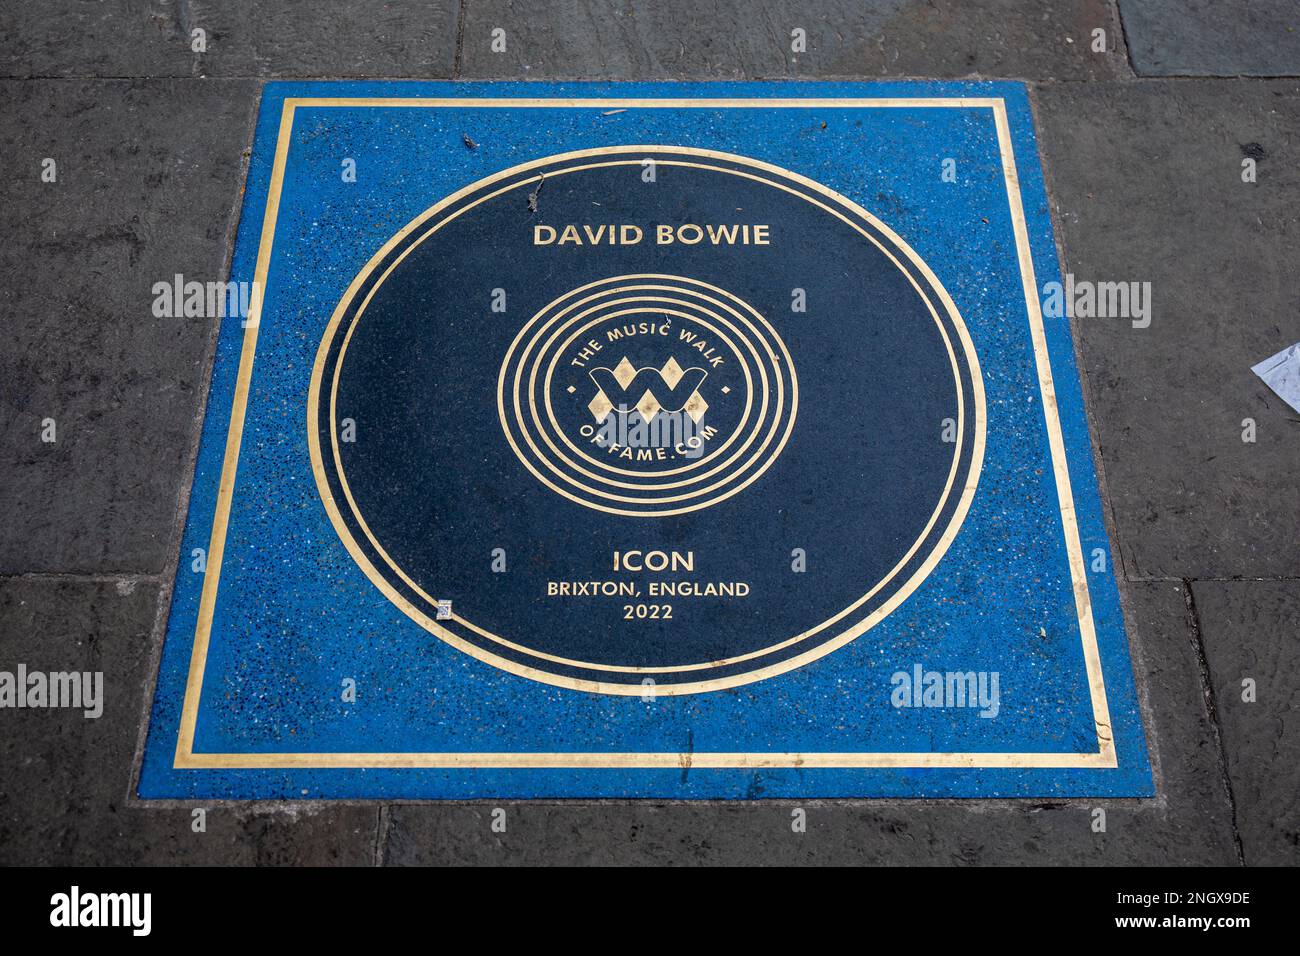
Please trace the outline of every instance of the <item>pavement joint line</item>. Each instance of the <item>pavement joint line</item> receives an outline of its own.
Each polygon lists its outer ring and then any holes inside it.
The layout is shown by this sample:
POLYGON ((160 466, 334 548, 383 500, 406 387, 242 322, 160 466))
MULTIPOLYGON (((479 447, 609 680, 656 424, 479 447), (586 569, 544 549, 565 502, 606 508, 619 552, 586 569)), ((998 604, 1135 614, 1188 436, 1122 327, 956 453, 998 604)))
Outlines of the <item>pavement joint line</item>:
POLYGON ((1142 576, 1125 578, 1132 583, 1203 583, 1226 582, 1269 583, 1300 581, 1300 576, 1288 575, 1253 577, 1238 575, 1224 576, 1169 577, 1153 576, 1142 576))
POLYGON ((250 76, 203 76, 156 74, 118 75, 80 74, 29 74, 27 75, 0 75, 0 82, 18 82, 37 81, 46 82, 59 81, 80 82, 91 81, 114 82, 145 82, 154 83, 177 82, 205 82, 238 83, 277 81, 282 78, 256 75, 250 76))
POLYGON ((188 36, 190 33, 190 17, 189 4, 188 0, 178 0, 176 8, 176 23, 181 32, 182 36, 188 36))
MULTIPOLYGON (((155 610, 149 636, 149 653, 141 683, 140 716, 136 723, 136 741, 126 781, 126 792, 123 800, 124 806, 140 806, 136 793, 151 721, 152 699, 155 692, 162 648, 174 585, 171 580, 163 579, 155 597, 155 610)), ((182 487, 179 496, 188 499, 188 490, 182 487)))
MULTIPOLYGON (((1120 610, 1125 622, 1138 708, 1146 731, 1147 756, 1150 762, 1155 793, 1155 802, 1164 810, 1169 810, 1169 803, 1165 765, 1165 755, 1162 749, 1166 736, 1152 701, 1152 681, 1148 680, 1150 655, 1145 630, 1128 626, 1138 620, 1131 609, 1136 599, 1134 593, 1138 588, 1131 589, 1126 583, 1118 588, 1120 597, 1120 610)), ((1178 586, 1181 591, 1182 585, 1179 581, 1178 586)))
MULTIPOLYGON (((1129 588, 1134 582, 1129 573, 1121 540, 1121 525, 1116 512, 1100 436, 1097 430, 1091 377, 1083 354, 1081 335, 1072 324, 1070 334, 1085 412, 1085 418, 1094 465, 1113 576, 1116 580, 1121 613, 1125 621, 1138 704, 1147 733, 1146 745, 1157 799, 1167 806, 1162 753, 1159 744, 1160 731, 1151 705, 1145 670, 1145 651, 1131 612, 1129 588)), ((1038 137, 1036 143, 1058 262, 1062 275, 1069 272, 1069 258, 1065 243, 1066 230, 1060 216, 1060 207, 1055 195, 1055 171, 1044 150, 1043 139, 1038 137)), ((1035 130, 1043 130, 1037 84, 1027 84, 1027 98, 1035 130)))
MULTIPOLYGON (((1139 74, 1104 78, 1068 77, 1039 77, 976 73, 946 77, 890 74, 866 77, 859 73, 772 74, 694 74, 657 77, 644 82, 682 83, 731 82, 782 82, 816 84, 824 82, 984 82, 1009 81, 1023 83, 1030 87, 1104 86, 1112 84, 1180 82, 1263 83, 1300 79, 1298 73, 1255 75, 1229 74, 1139 74)), ((448 72, 391 76, 325 75, 296 74, 292 75, 248 75, 96 74, 46 74, 0 75, 0 82, 185 82, 227 83, 310 82, 374 82, 409 83, 452 81, 473 84, 499 82, 534 84, 580 82, 598 83, 619 82, 616 77, 585 74, 549 75, 541 77, 506 74, 464 76, 448 72)))
MULTIPOLYGON (((1084 405, 1086 422, 1108 540, 1112 572, 1118 581, 1130 580, 1121 541, 1119 519, 1115 512, 1114 499, 1111 493, 1100 436, 1097 431, 1091 379, 1082 350, 1081 338, 1073 323, 1070 329, 1070 337, 1084 405)), ((1055 197, 1055 181, 1052 166, 1044 150, 1042 137, 1036 137, 1036 145, 1050 217, 1053 225, 1053 238, 1061 275, 1069 274, 1069 258, 1065 244, 1065 223, 1061 221, 1059 205, 1055 197)), ((1028 84, 1027 95, 1032 120, 1036 130, 1043 130, 1036 86, 1028 84)))
POLYGON ((459 0, 457 12, 456 34, 454 48, 453 64, 451 74, 451 79, 460 79, 462 70, 464 46, 464 34, 467 4, 469 0, 459 0))
POLYGON ((384 860, 391 819, 390 815, 391 807, 388 803, 384 803, 379 806, 377 815, 375 845, 373 855, 373 865, 377 867, 385 866, 384 860))
POLYGON ((0 574, 0 582, 19 581, 42 581, 80 583, 119 583, 123 582, 164 584, 167 574, 165 570, 160 572, 109 571, 91 572, 67 571, 36 571, 7 574, 0 574))
MULTIPOLYGON (((178 490, 170 535, 170 557, 162 574, 150 639, 149 657, 143 678, 136 746, 127 780, 126 806, 140 806, 137 794, 144 753, 150 728, 164 641, 169 617, 185 527, 197 464, 203 425, 207 413, 221 324, 219 320, 212 323, 201 360, 198 399, 190 427, 189 440, 183 471, 189 480, 182 480, 178 490)), ((234 144, 241 149, 238 185, 232 197, 222 241, 224 249, 220 273, 228 280, 232 271, 235 243, 251 161, 252 149, 263 89, 257 85, 248 107, 243 142, 234 144)))
POLYGON ((1034 85, 1047 87, 1066 86, 1104 86, 1108 84, 1151 84, 1169 82, 1219 82, 1236 85, 1246 82, 1263 83, 1300 79, 1300 73, 1290 74, 1245 75, 1211 74, 1136 74, 1130 81, 1123 78, 1114 78, 1107 80, 1097 80, 1066 78, 1050 78, 1023 81, 1034 85))
POLYGON ((570 798, 490 797, 463 799, 413 798, 375 798, 227 799, 183 798, 131 799, 128 804, 133 809, 157 811, 198 808, 229 811, 250 816, 285 815, 308 815, 340 807, 382 809, 389 812, 384 834, 391 830, 391 811, 396 808, 487 808, 506 807, 525 810, 537 807, 580 810, 618 808, 666 811, 706 807, 742 811, 795 808, 837 811, 864 810, 954 808, 981 814, 990 812, 1033 813, 1067 810, 1089 811, 1099 806, 1145 813, 1165 813, 1170 807, 1164 795, 1150 797, 992 798, 881 797, 877 798, 792 797, 739 799, 570 798))
POLYGON ((1181 81, 1206 81, 1221 80, 1236 83, 1255 81, 1261 81, 1265 82, 1292 79, 1300 79, 1300 73, 1254 75, 1240 74, 1137 74, 1137 79, 1148 81, 1162 81, 1166 80, 1181 81))
POLYGON ((1124 61, 1132 78, 1140 75, 1133 59, 1132 46, 1129 41, 1128 30, 1125 24, 1122 9, 1118 0, 1113 0, 1109 5, 1114 10, 1114 19, 1118 27, 1118 34, 1123 42, 1124 61))
POLYGON ((1234 847, 1239 865, 1245 865, 1246 861, 1238 823, 1237 803, 1227 763, 1226 749, 1218 716, 1213 680, 1207 657, 1191 580, 1184 580, 1184 600, 1186 605, 1193 647, 1197 660, 1207 714, 1211 726, 1215 744, 1218 751, 1221 781, 1229 804, 1231 825, 1234 847))
MULTIPOLYGON (((1082 347, 1081 333, 1072 323, 1070 336, 1085 409, 1085 416, 1097 479, 1113 573, 1121 585, 1121 609, 1127 614, 1127 584, 1142 580, 1131 575, 1121 539, 1121 523, 1115 508, 1115 499, 1112 494, 1101 436, 1096 429, 1097 416, 1090 373, 1082 347)), ((1062 274, 1068 274, 1070 259, 1066 245, 1066 230, 1055 195, 1055 170, 1044 150, 1044 141, 1040 136, 1036 141, 1048 204, 1059 265, 1062 274)), ((1043 130, 1037 84, 1028 84, 1027 89, 1031 114, 1036 130, 1043 130)), ((1144 682, 1135 674, 1141 695, 1145 695, 1144 682)), ((1153 727, 1153 715, 1147 712, 1147 727, 1153 727)), ((1156 760, 1155 747, 1151 744, 1152 758, 1156 760)))

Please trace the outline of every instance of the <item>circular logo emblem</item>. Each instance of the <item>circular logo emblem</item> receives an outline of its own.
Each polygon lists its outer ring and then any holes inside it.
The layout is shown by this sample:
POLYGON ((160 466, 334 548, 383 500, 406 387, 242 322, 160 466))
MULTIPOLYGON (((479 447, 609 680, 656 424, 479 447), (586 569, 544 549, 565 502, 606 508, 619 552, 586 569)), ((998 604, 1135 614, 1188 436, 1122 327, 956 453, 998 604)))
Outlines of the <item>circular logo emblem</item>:
MULTIPOLYGON (((710 692, 769 678, 813 663, 864 635, 924 585, 955 539, 976 492, 986 434, 984 393, 974 344, 957 308, 929 266, 891 229, 856 203, 805 176, 745 157, 682 146, 616 146, 557 155, 504 170, 446 197, 395 233, 352 281, 323 331, 307 400, 309 450, 326 517, 365 579, 340 575, 335 554, 321 557, 343 600, 374 601, 373 585, 400 612, 452 647, 510 674, 584 692, 645 696, 710 692)), ((382 602, 366 615, 386 627, 382 602)))
POLYGON ((757 479, 779 455, 794 425, 799 391, 788 351, 773 328, 752 306, 728 292, 689 278, 663 275, 622 276, 589 284, 551 301, 524 326, 505 357, 498 383, 500 416, 506 439, 527 469, 553 491, 588 507, 614 514, 660 516, 685 513, 723 501, 757 479))

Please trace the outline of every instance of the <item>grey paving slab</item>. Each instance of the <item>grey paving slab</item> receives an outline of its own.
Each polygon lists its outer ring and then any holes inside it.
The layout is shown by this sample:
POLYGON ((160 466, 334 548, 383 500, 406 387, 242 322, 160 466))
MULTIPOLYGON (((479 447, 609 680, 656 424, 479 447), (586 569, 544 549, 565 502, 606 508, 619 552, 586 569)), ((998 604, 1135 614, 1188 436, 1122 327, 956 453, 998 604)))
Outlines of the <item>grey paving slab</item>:
POLYGON ((0 582, 0 670, 14 674, 21 663, 31 672, 103 672, 103 713, 94 720, 72 709, 0 709, 0 865, 39 864, 127 865, 169 863, 238 864, 368 864, 373 858, 378 809, 371 807, 341 806, 269 813, 218 805, 207 810, 206 832, 194 833, 190 808, 159 809, 127 800, 143 707, 144 686, 151 675, 152 632, 159 598, 157 587, 142 581, 76 581, 26 578, 0 582))
POLYGON ((1300 425, 1295 414, 1250 371, 1253 364, 1300 339, 1300 303, 1293 277, 1300 254, 1300 85, 1293 81, 1188 81, 1044 85, 1035 92, 1040 150, 1044 154, 1065 266, 1078 280, 1150 282, 1152 308, 1149 328, 1135 328, 1127 318, 1076 318, 1073 329, 1084 368, 1091 426, 1098 440, 1126 573, 1133 577, 1183 578, 1298 575, 1300 552, 1295 546, 1300 482, 1300 425), (1257 182, 1243 183, 1242 159, 1257 158, 1257 182), (1243 441, 1245 419, 1254 420, 1254 442, 1243 441))
POLYGON ((1140 75, 1300 76, 1300 6, 1292 0, 1119 0, 1119 6, 1135 69, 1140 75))
POLYGON ((159 572, 167 561, 182 482, 189 480, 189 462, 215 318, 155 318, 153 284, 180 274, 199 281, 222 280, 258 92, 253 83, 218 81, 0 81, 0 153, 8 173, 0 187, 0 272, 8 278, 0 292, 0 322, 7 337, 0 368, 0 573, 96 571, 159 572), (56 161, 57 182, 42 182, 44 159, 56 161), (46 442, 45 420, 54 421, 53 442, 46 442))
POLYGON ((467 77, 648 79, 852 76, 1102 78, 1129 74, 1118 18, 1106 0, 1050 0, 1038 4, 1007 0, 886 0, 868 4, 846 0, 758 0, 715 0, 705 3, 673 4, 643 0, 469 0, 462 39, 462 74, 467 77), (1092 30, 1106 30, 1106 53, 1092 52, 1092 30), (806 50, 795 52, 792 30, 804 30, 806 50))
POLYGON ((1300 862, 1300 730, 1295 719, 1300 710, 1300 581, 1192 582, 1196 608, 1215 691, 1215 701, 1235 800, 1237 820, 1246 861, 1251 864, 1294 865, 1300 862), (1254 701, 1248 701, 1252 688, 1244 683, 1252 680, 1254 701))
POLYGON ((52 0, 38 4, 12 3, 0 7, 0 35, 6 39, 0 54, 0 72, 7 77, 56 76, 191 76, 192 62, 188 41, 183 39, 178 14, 180 0, 164 3, 141 0, 52 0))
POLYGON ((1181 585, 1162 583, 1130 586, 1126 608, 1139 682, 1146 700, 1148 732, 1154 741, 1159 799, 1146 801, 1048 803, 1022 802, 885 801, 863 804, 814 803, 806 807, 807 833, 792 832, 794 803, 740 805, 506 804, 504 832, 493 831, 493 805, 398 805, 389 810, 383 860, 389 864, 789 864, 1232 864, 1237 861, 1228 802, 1212 726, 1205 708, 1200 673, 1181 585), (1092 832, 1094 808, 1106 809, 1106 833, 1092 832))
POLYGON ((0 56, 0 75, 13 77, 70 76, 145 77, 155 76, 449 77, 454 63, 457 0, 397 0, 379 5, 340 0, 318 0, 309 6, 259 0, 50 0, 33 4, 11 3, 0 9, 0 34, 6 41, 0 56), (194 52, 195 30, 203 30, 203 52, 194 52))

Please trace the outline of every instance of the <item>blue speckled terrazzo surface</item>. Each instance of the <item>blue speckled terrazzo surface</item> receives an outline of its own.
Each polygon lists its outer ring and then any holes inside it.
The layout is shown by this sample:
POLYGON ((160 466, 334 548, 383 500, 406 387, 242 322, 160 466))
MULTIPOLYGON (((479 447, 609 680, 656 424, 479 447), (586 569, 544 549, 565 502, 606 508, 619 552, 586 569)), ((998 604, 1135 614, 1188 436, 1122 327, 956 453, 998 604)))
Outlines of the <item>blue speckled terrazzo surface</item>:
MULTIPOLYGON (((235 318, 222 328, 139 790, 143 797, 292 798, 654 797, 671 798, 1149 795, 1152 783, 1106 538, 1067 319, 1046 319, 1045 328, 1083 555, 1105 552, 1104 569, 1086 575, 1118 762, 1115 769, 918 768, 700 768, 692 753, 1085 753, 1098 743, 993 112, 987 108, 626 109, 299 107, 290 140, 194 735, 195 755, 299 755, 260 767, 173 767, 205 576, 191 570, 192 553, 210 542, 245 330, 235 318), (979 356, 987 402, 987 440, 977 492, 959 532, 933 572, 893 612, 853 642, 785 674, 708 693, 643 698, 573 691, 510 673, 441 642, 391 603, 353 561, 323 508, 307 450, 308 388, 322 332, 355 275, 398 230, 448 194, 507 168, 562 152, 645 142, 713 150, 769 163, 823 184, 873 213, 918 252, 956 303, 979 356), (686 754, 673 768, 388 769, 303 767, 319 754, 575 753, 686 754), (924 669, 998 672, 1001 712, 988 720, 975 709, 891 707, 891 674, 924 669), (342 156, 357 160, 356 183, 338 175, 342 156), (942 180, 940 162, 956 159, 957 182, 942 180), (345 678, 358 684, 355 703, 340 696, 345 678)), ((283 102, 287 97, 1001 97, 1006 104, 1038 284, 1060 278, 1024 87, 1014 83, 600 84, 270 83, 265 88, 231 279, 253 279, 283 102)), ((803 466, 810 496, 831 511, 840 506, 838 455, 830 447, 810 460, 781 459, 779 467, 803 466)), ((520 474, 517 502, 539 534, 571 518, 520 474)), ((801 319, 768 314, 783 336, 798 344, 801 319)), ((471 464, 442 458, 428 467, 461 475, 471 464)), ((809 601, 792 576, 788 601, 809 601)), ((506 540, 506 550, 528 554, 528 541, 506 540)), ((853 355, 855 336, 845 335, 838 347, 853 355)), ((817 374, 795 354, 802 377, 817 374)), ((817 249, 796 252, 815 264, 817 249)))

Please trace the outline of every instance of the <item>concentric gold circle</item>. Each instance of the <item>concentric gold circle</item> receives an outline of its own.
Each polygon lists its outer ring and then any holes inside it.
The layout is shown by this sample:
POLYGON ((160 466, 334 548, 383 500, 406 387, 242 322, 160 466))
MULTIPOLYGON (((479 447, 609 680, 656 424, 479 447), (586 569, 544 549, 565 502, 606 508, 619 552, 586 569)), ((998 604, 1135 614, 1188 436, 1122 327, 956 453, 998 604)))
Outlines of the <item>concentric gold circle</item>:
POLYGON ((797 378, 790 355, 779 335, 757 310, 735 295, 700 280, 664 275, 616 276, 572 290, 549 303, 525 324, 503 358, 498 384, 498 409, 505 438, 525 468, 555 492, 593 509, 624 515, 667 516, 703 509, 725 499, 766 472, 785 446, 795 422, 798 402, 797 378), (561 426, 553 409, 554 370, 561 356, 580 335, 614 318, 640 314, 662 315, 694 323, 718 337, 741 363, 745 382, 745 412, 738 426, 704 460, 651 472, 619 468, 583 452, 561 426), (737 442, 739 446, 721 461, 714 461, 737 442), (575 456, 596 467, 597 471, 575 460, 575 456), (538 377, 541 381, 541 401, 537 402, 538 377))

